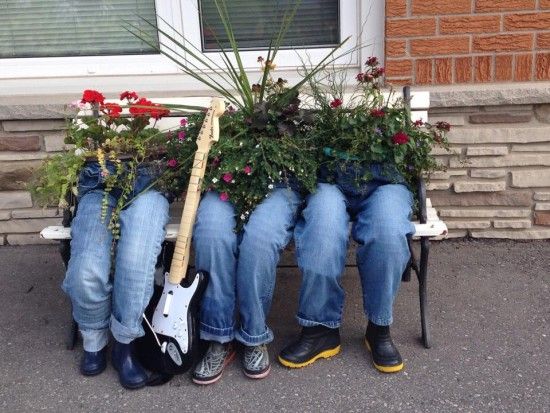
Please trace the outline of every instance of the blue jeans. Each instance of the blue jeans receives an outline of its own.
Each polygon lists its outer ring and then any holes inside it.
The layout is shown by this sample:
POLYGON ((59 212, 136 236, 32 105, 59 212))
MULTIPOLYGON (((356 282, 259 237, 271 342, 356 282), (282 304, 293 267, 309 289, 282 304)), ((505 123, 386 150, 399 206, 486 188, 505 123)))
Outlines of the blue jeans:
POLYGON ((353 220, 352 237, 358 244, 356 259, 362 284, 364 311, 369 320, 380 325, 390 325, 392 321, 392 309, 402 276, 410 257, 407 240, 407 236, 414 233, 414 226, 410 221, 413 200, 412 195, 405 185, 373 180, 359 191, 336 185, 320 183, 316 192, 308 196, 307 204, 295 228, 295 239, 298 264, 303 275, 297 317, 300 326, 322 325, 332 328, 340 327, 344 298, 344 291, 341 285, 341 277, 344 269, 349 236, 349 222, 353 220))
POLYGON ((273 333, 266 323, 266 318, 271 306, 275 282, 276 268, 281 252, 291 239, 301 199, 297 192, 286 188, 276 188, 252 213, 243 231, 235 233, 235 212, 231 203, 220 200, 217 193, 209 192, 204 195, 199 207, 194 232, 195 268, 210 272, 210 279, 201 303, 200 335, 202 339, 224 343, 235 339, 249 346, 267 343, 273 340, 273 333), (239 326, 235 324, 236 304, 240 317, 239 326))
MULTIPOLYGON (((148 190, 136 196, 130 204, 120 214, 120 238, 116 244, 115 257, 111 257, 113 239, 112 234, 105 221, 100 219, 104 193, 97 163, 86 166, 81 174, 79 184, 79 200, 77 212, 71 227, 71 257, 69 261, 66 276, 62 287, 71 298, 73 309, 73 317, 78 324, 83 338, 83 346, 85 351, 98 351, 107 345, 109 336, 109 326, 115 339, 122 343, 128 343, 144 334, 141 324, 142 314, 152 295, 155 266, 165 234, 165 226, 168 220, 168 200, 155 190, 148 190), (114 279, 111 280, 111 265, 114 265, 114 279)), ((149 185, 152 179, 144 168, 138 172, 134 189, 137 194, 149 185)), ((116 195, 109 195, 108 199, 107 218, 118 201, 116 195)))

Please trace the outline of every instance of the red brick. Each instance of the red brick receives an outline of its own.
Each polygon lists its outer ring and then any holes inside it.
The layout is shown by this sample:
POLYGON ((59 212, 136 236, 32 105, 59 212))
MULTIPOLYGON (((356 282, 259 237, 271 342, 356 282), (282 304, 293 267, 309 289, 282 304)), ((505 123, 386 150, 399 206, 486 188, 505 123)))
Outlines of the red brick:
POLYGON ((405 17, 407 14, 407 0, 386 0, 386 7, 385 9, 386 17, 405 17))
POLYGON ((550 9, 550 0, 540 0, 540 8, 543 9, 550 9))
POLYGON ((478 56, 474 58, 475 74, 474 73, 475 81, 482 82, 488 82, 492 80, 492 56, 478 56))
POLYGON ((473 65, 471 57, 459 57, 455 59, 455 81, 458 83, 468 83, 472 81, 472 67, 473 65))
POLYGON ((550 212, 540 212, 538 211, 534 213, 534 220, 535 225, 539 225, 550 226, 550 212))
POLYGON ((413 0, 412 7, 412 15, 442 15, 465 13, 471 13, 471 0, 440 0, 436 1, 426 0, 413 0))
POLYGON ((507 31, 537 29, 542 30, 546 30, 550 28, 550 12, 545 13, 541 12, 536 13, 513 14, 504 16, 504 29, 507 31))
POLYGON ((496 56, 495 69, 495 81, 512 81, 512 73, 513 55, 500 55, 496 56))
POLYGON ((388 59, 386 61, 385 70, 386 76, 391 77, 403 77, 412 75, 412 60, 406 59, 400 60, 388 59))
POLYGON ((550 53, 540 53, 536 55, 535 71, 536 80, 550 80, 550 53))
POLYGON ((505 34, 503 35, 481 36, 475 36, 473 42, 473 52, 494 52, 517 51, 530 51, 533 47, 533 34, 505 34))
POLYGON ((532 71, 533 54, 524 54, 520 55, 515 55, 515 70, 514 81, 528 81, 532 80, 532 75, 533 69, 532 71))
POLYGON ((442 59, 435 59, 435 82, 438 84, 447 84, 452 83, 452 58, 444 58, 442 59))
POLYGON ((486 16, 468 16, 446 17, 441 17, 439 21, 439 30, 441 34, 453 34, 476 33, 483 33, 500 32, 500 16, 496 15, 488 15, 486 16))
POLYGON ((436 55, 455 54, 465 54, 470 52, 470 42, 468 37, 435 37, 428 39, 415 39, 411 40, 411 55, 416 56, 436 55))
POLYGON ((386 83, 393 86, 402 86, 411 85, 413 84, 412 79, 412 78, 408 77, 410 78, 392 79, 387 80, 387 82, 386 83))
POLYGON ((536 0, 476 0, 475 5, 475 12, 495 12, 517 10, 534 10, 536 5, 536 0))
POLYGON ((386 40, 385 47, 385 53, 387 57, 400 57, 405 56, 406 52, 406 41, 404 40, 386 40))
POLYGON ((416 74, 415 78, 416 84, 431 84, 433 79, 432 70, 432 59, 420 59, 415 62, 416 64, 416 74))
POLYGON ((550 49, 550 32, 546 32, 544 33, 538 33, 537 36, 537 48, 540 49, 550 49))
POLYGON ((426 18, 424 19, 391 19, 386 22, 386 37, 422 36, 435 35, 436 25, 435 18, 426 18))

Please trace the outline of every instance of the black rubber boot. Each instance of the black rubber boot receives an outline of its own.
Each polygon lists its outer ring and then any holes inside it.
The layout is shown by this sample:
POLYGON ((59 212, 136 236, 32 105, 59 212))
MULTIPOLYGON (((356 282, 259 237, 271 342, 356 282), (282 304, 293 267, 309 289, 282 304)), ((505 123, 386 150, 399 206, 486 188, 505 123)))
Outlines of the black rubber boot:
POLYGON ((365 343, 371 354, 373 363, 376 369, 384 373, 394 373, 403 369, 404 365, 401 357, 391 338, 389 326, 379 326, 369 321, 366 331, 365 338, 365 343))
POLYGON ((298 340, 285 347, 280 353, 278 359, 281 364, 287 367, 294 368, 300 368, 311 364, 321 358, 329 358, 339 353, 341 349, 340 342, 339 328, 330 328, 322 326, 316 326, 314 327, 303 327, 301 334, 298 340))

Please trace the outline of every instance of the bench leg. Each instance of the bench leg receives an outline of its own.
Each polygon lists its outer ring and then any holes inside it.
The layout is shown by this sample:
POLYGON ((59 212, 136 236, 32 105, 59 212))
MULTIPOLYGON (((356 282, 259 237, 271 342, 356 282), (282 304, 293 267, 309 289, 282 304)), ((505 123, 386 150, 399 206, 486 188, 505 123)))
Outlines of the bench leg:
POLYGON ((422 337, 423 345, 427 348, 431 348, 431 336, 428 323, 428 311, 427 288, 428 256, 429 257, 430 242, 428 237, 421 237, 420 270, 418 274, 419 287, 420 309, 421 319, 422 337))
MULTIPOLYGON (((68 328, 66 344, 66 348, 69 350, 73 350, 78 340, 78 325, 74 320, 72 314, 72 305, 70 305, 70 323, 68 328)), ((59 247, 60 253, 66 269, 70 258, 70 240, 62 240, 59 247)))

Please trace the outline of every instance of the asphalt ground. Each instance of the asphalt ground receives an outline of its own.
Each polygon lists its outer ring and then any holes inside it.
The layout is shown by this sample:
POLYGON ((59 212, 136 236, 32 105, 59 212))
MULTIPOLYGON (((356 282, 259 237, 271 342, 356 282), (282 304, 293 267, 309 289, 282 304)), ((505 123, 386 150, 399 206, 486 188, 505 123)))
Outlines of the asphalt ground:
POLYGON ((277 352, 299 331, 294 318, 300 281, 296 268, 280 267, 270 323, 277 337, 270 347, 272 371, 266 379, 254 381, 245 377, 237 360, 229 366, 218 383, 203 388, 193 384, 188 374, 178 376, 165 385, 134 391, 125 390, 118 383, 116 373, 110 365, 102 375, 89 378, 80 375, 77 368, 81 350, 80 344, 73 352, 65 348, 66 330, 69 319, 68 302, 59 287, 64 271, 56 246, 0 247, 0 411, 5 412, 51 411, 56 412, 138 412, 161 411, 215 412, 236 411, 249 412, 365 412, 550 412, 550 241, 534 242, 446 240, 431 245, 429 294, 431 326, 434 343, 430 350, 421 345, 417 282, 403 283, 396 305, 392 335, 404 359, 405 371, 391 375, 379 373, 372 366, 363 344, 365 322, 362 309, 361 290, 356 267, 348 267, 343 281, 347 294, 342 330, 343 350, 340 355, 299 370, 288 370, 275 361, 277 352))

